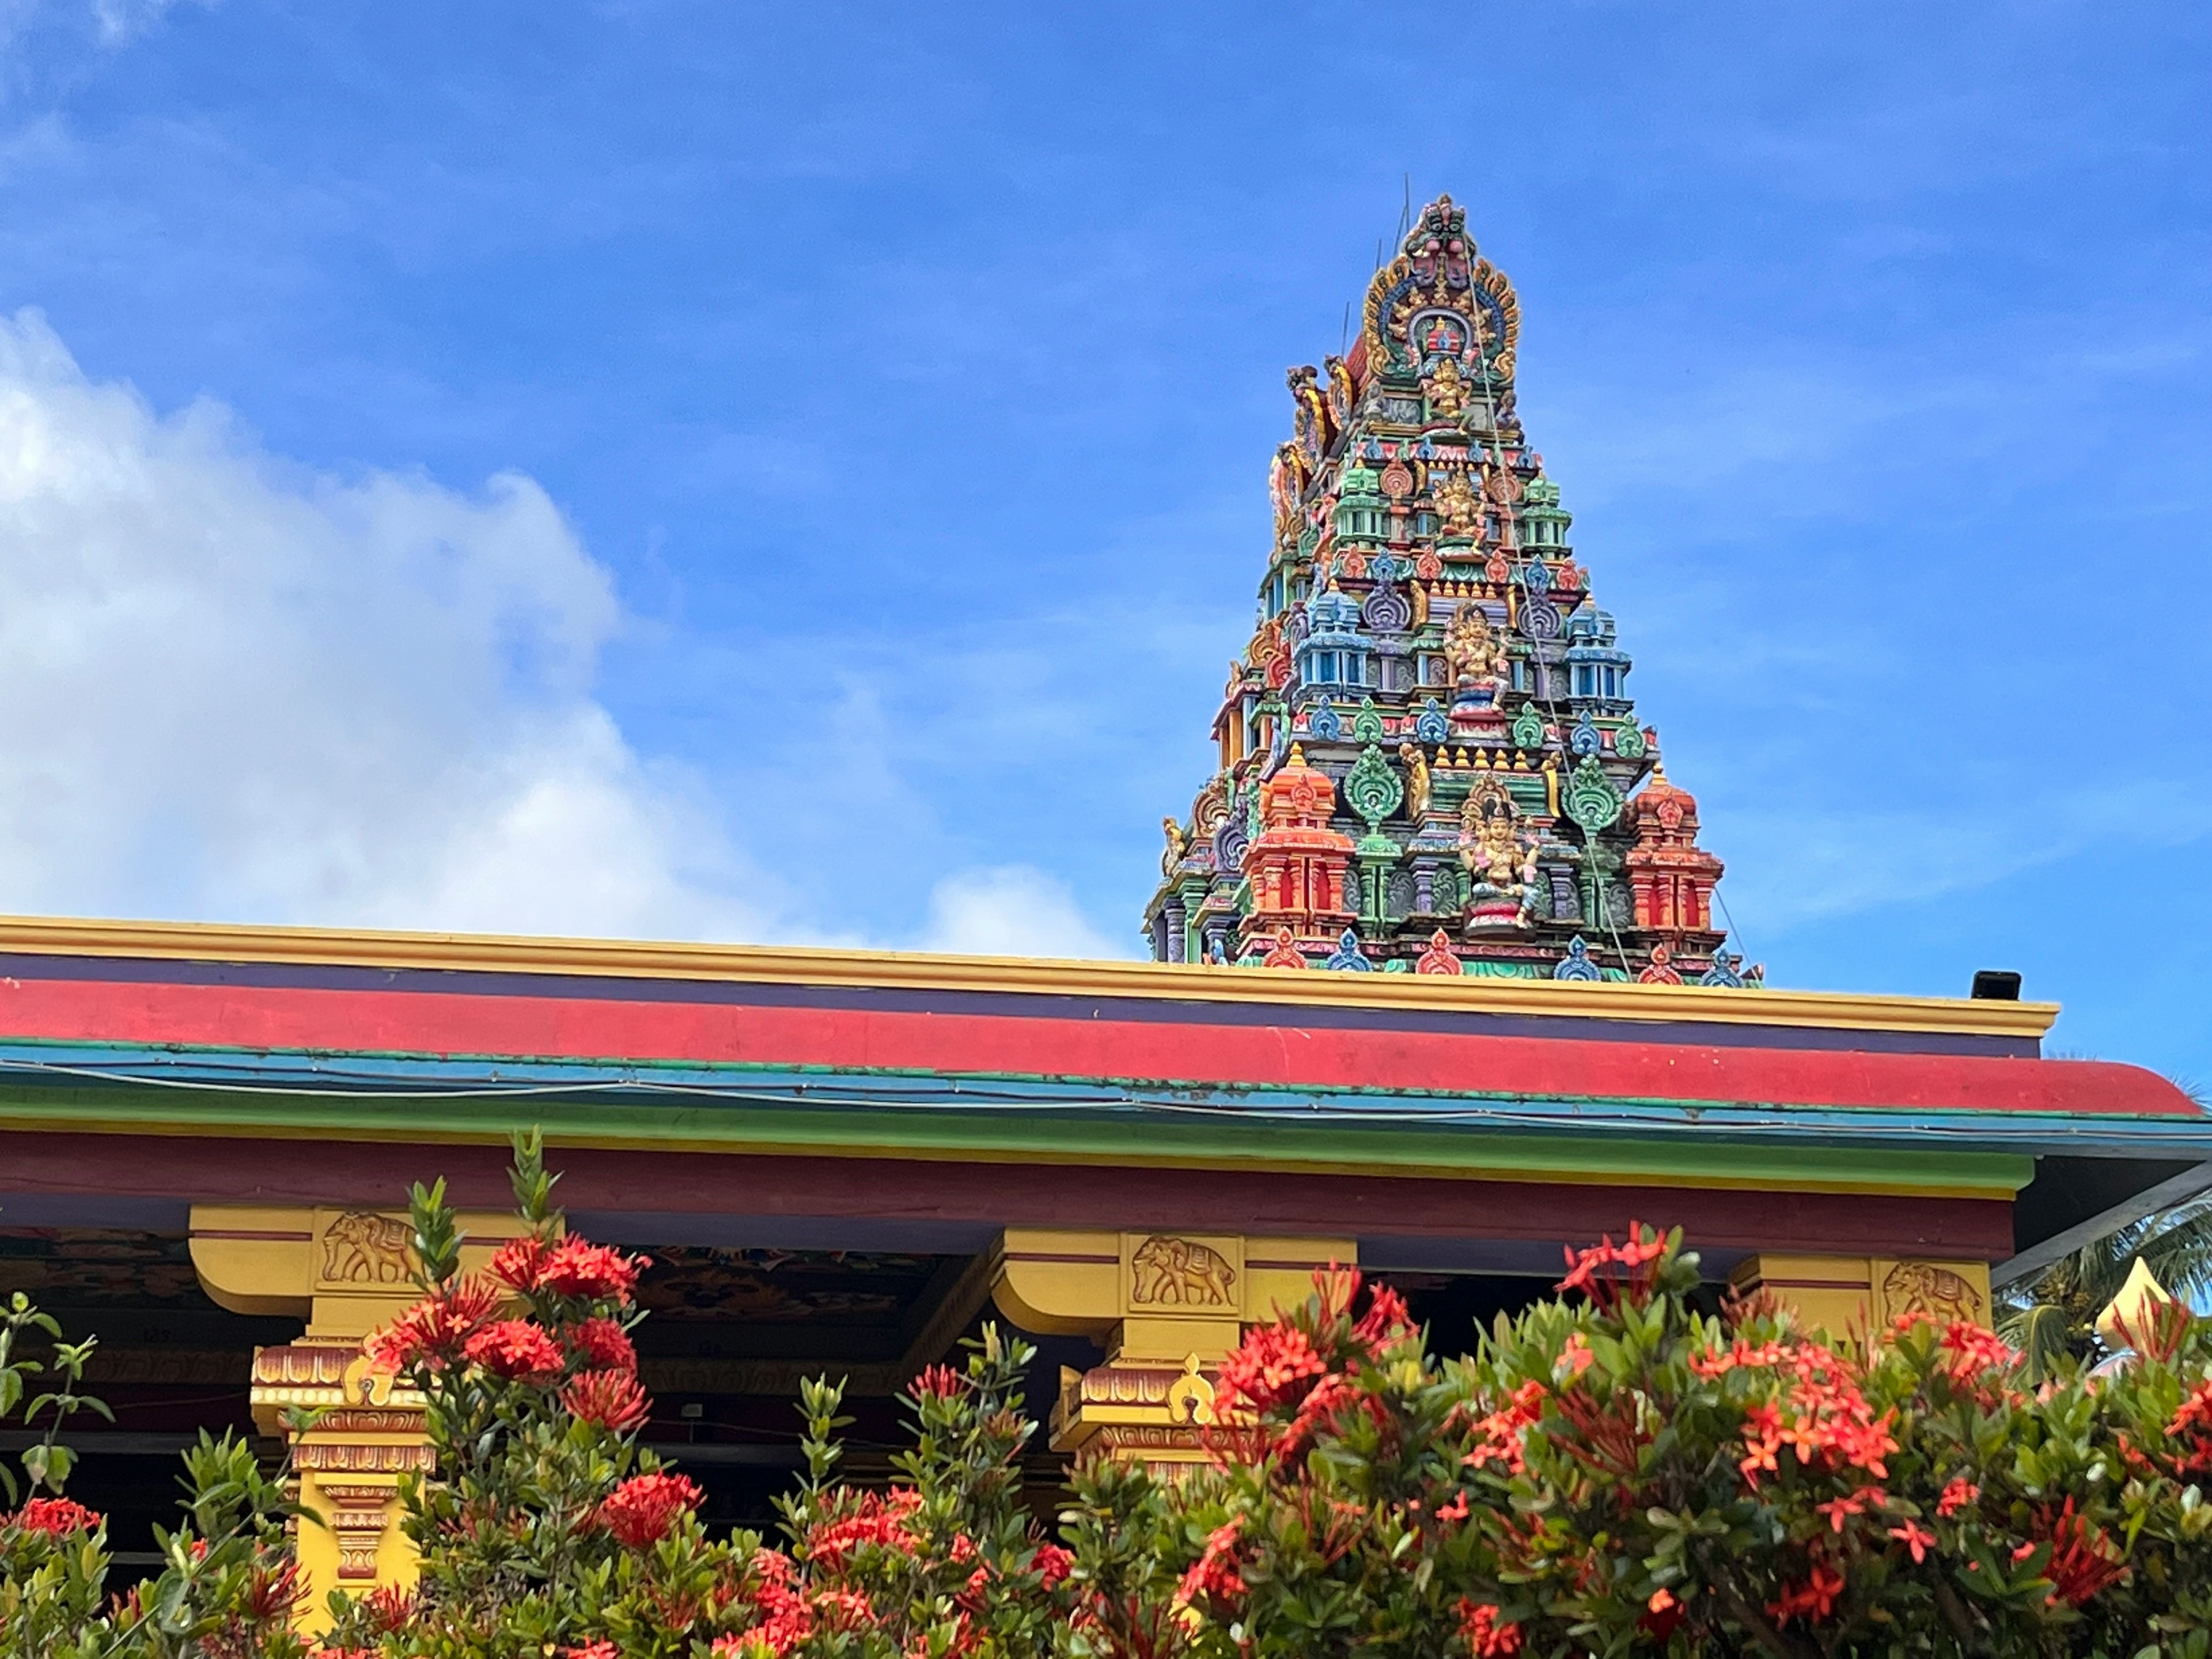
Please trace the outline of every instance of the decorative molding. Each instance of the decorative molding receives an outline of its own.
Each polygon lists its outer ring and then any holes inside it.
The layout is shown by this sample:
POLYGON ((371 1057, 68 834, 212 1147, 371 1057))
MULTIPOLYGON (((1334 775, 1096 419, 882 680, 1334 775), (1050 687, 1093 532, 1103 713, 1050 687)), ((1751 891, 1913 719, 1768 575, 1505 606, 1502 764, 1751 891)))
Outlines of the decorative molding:
POLYGON ((2057 1018, 2058 1005, 1786 991, 1441 976, 1279 975, 1200 963, 1081 962, 841 950, 54 918, 0 917, 0 953, 368 967, 860 988, 1502 1013, 1663 1023, 1686 1022, 2041 1037, 2057 1018))

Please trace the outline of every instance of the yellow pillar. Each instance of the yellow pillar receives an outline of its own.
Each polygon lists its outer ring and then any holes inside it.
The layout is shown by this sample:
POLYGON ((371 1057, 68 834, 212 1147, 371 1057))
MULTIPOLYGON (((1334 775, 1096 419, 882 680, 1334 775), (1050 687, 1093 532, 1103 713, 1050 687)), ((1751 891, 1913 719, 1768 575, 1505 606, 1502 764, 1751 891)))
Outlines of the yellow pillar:
MULTIPOLYGON (((311 1632, 326 1626, 325 1598, 334 1587, 359 1594, 386 1584, 411 1585, 416 1574, 415 1549, 398 1527, 397 1489, 401 1474, 432 1468, 422 1396, 368 1369, 362 1343, 416 1299, 410 1225, 404 1213, 289 1206, 194 1206, 191 1216, 191 1251, 201 1283, 213 1300, 233 1311, 258 1316, 286 1315, 307 1321, 300 1340, 257 1350, 252 1359, 250 1402, 258 1429, 270 1436, 286 1434, 285 1412, 293 1406, 316 1410, 319 1417, 291 1445, 302 1506, 321 1520, 298 1528, 297 1553, 310 1588, 301 1626, 311 1632)), ((525 1229, 512 1213, 464 1212, 464 1268, 480 1269, 493 1249, 525 1229)))
POLYGON ((1219 1362, 1239 1343, 1245 1325, 1273 1320, 1279 1309, 1299 1305, 1311 1293, 1316 1268, 1354 1264, 1356 1247, 1352 1239, 1266 1237, 1227 1234, 1012 1228, 1001 1234, 994 1266, 993 1294, 1000 1310, 1019 1328, 1036 1334, 1090 1336, 1106 1347, 1105 1363, 1084 1372, 1064 1367, 1049 1427, 1054 1450, 1107 1452, 1163 1468, 1201 1461, 1198 1430, 1213 1420, 1214 1381, 1219 1362))
POLYGON ((1942 1322, 1963 1321, 1987 1327, 1992 1323, 1993 1308, 1988 1264, 1983 1261, 1822 1255, 1765 1251, 1741 1262, 1731 1279, 1739 1291, 1767 1290, 1796 1310, 1808 1328, 1826 1331, 1832 1338, 1853 1340, 1886 1331, 1897 1319, 1911 1313, 1926 1314, 1942 1322))

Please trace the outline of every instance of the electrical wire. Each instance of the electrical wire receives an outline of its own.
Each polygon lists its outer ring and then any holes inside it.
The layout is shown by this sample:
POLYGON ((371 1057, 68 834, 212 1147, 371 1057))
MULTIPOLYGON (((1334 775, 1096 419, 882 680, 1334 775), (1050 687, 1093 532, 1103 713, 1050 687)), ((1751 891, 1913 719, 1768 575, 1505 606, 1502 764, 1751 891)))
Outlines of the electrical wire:
MULTIPOLYGON (((292 1085, 223 1084, 15 1060, 0 1061, 0 1072, 51 1073, 140 1088, 214 1091, 238 1094, 376 1101, 512 1099, 642 1094, 745 1105, 932 1112, 1053 1113, 1128 1110, 1167 1116, 1274 1124, 1399 1124, 1471 1127, 1510 1127, 1566 1132, 1624 1127, 1647 1132, 1763 1138, 1769 1132, 1804 1134, 1802 1109, 1766 1103, 1703 1103, 1629 1098, 1599 1103, 1583 1097, 1567 1097, 1565 1110, 1534 1110, 1524 1104, 1382 1105, 1276 1104, 1161 1098, 1119 1089, 1060 1099, 975 1082, 933 1091, 835 1092, 799 1083, 781 1091, 747 1090, 719 1085, 616 1079, 601 1083, 434 1091, 312 1090, 292 1085)), ((2033 1123, 1949 1124, 1915 1118, 1905 1139, 2047 1147, 2055 1140, 2084 1142, 2112 1138, 2111 1131, 2040 1114, 2018 1114, 2033 1123)), ((2131 1119, 2125 1127, 2128 1138, 2138 1140, 2148 1126, 2131 1119)), ((1899 1138, 1874 1124, 1864 1133, 1879 1141, 1899 1138)), ((1500 1095, 1498 1101, 1522 1102, 1525 1097, 1500 1095)), ((1842 1126, 1819 1126, 1831 1133, 1842 1126)))

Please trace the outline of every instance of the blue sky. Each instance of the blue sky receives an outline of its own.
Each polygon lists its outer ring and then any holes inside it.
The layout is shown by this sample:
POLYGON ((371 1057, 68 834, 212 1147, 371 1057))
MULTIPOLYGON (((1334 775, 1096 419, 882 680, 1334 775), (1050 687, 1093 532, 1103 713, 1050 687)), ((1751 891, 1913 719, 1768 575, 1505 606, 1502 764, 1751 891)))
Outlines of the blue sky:
POLYGON ((1449 190, 1522 296, 1522 404, 1680 782, 1698 793, 1741 945, 1781 984, 1955 994, 1978 966, 2012 966, 2068 1008, 2056 1044, 2212 1081, 2212 722, 2205 695, 2212 501, 2212 14, 2188 3, 975 6, 9 1, 0 8, 0 902, 16 908, 1131 951, 1164 811, 1185 809, 1208 763, 1205 727, 1266 549, 1265 463, 1289 421, 1282 369, 1332 350, 1402 200, 1449 190))

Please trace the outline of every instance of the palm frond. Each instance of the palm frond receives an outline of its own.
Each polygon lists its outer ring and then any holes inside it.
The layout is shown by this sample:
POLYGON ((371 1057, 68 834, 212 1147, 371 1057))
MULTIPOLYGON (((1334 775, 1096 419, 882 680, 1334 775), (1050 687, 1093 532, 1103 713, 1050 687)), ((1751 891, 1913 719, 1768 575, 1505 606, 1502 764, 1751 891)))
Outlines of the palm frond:
POLYGON ((2021 1353, 2024 1378, 2033 1385, 2047 1380, 2075 1355, 2077 1328, 2067 1309, 2051 1304, 2039 1303, 2010 1311, 1999 1321, 1999 1334, 2021 1353))

